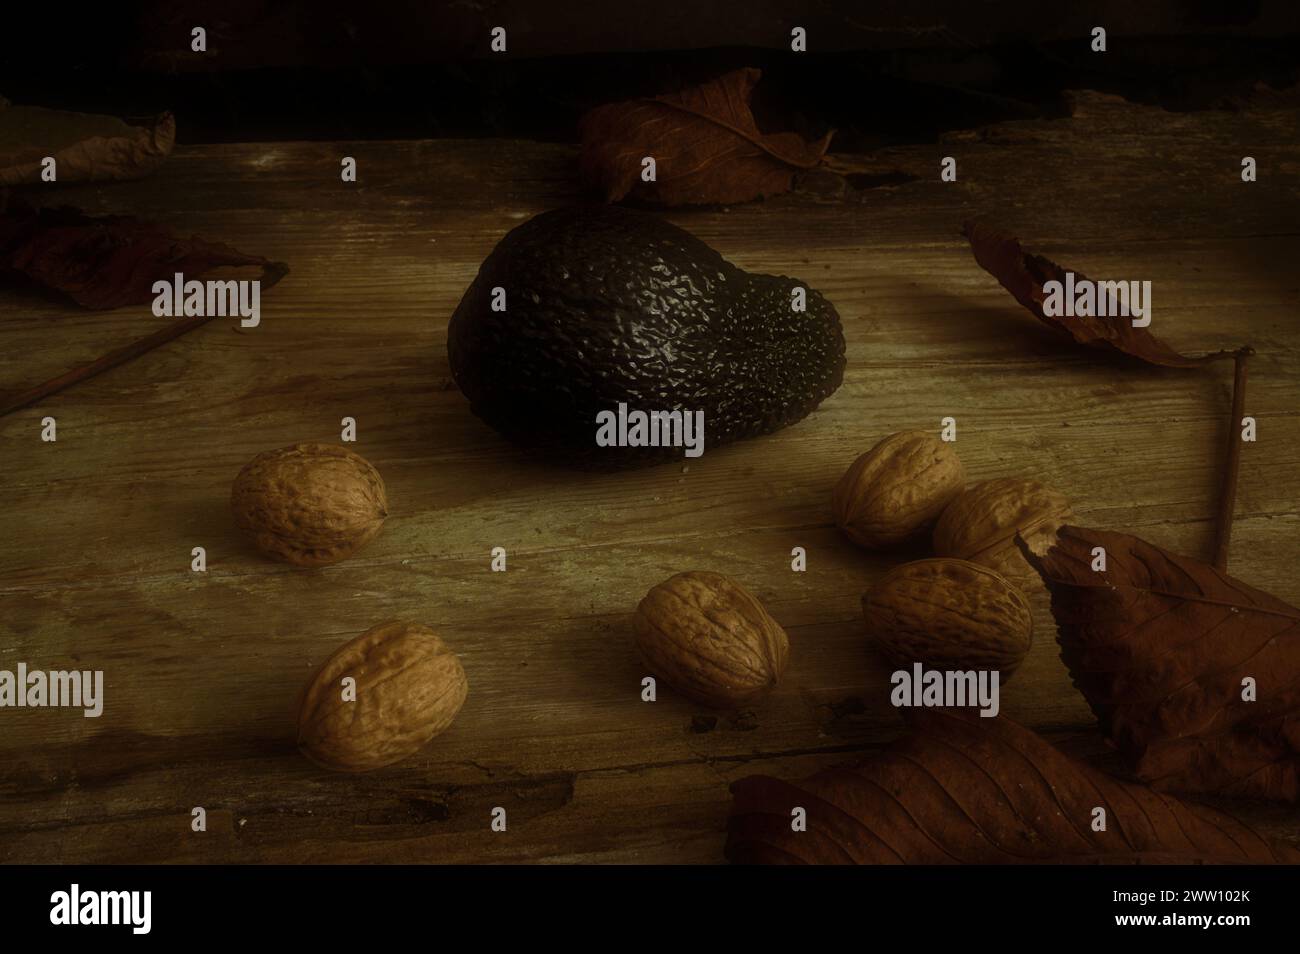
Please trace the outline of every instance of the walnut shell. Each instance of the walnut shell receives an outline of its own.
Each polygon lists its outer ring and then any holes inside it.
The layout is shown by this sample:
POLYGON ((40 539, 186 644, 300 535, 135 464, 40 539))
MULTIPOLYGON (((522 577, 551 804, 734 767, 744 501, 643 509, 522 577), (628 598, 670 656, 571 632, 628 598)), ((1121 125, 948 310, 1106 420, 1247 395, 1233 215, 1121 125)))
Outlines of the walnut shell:
POLYGON ((734 581, 718 573, 697 571, 680 573, 652 588, 637 608, 634 621, 636 644, 643 662, 653 674, 690 699, 714 707, 733 707, 745 704, 773 689, 788 662, 789 645, 786 633, 755 598, 734 581))
POLYGON ((378 534, 388 513, 385 486, 377 470, 361 456, 338 445, 303 443, 260 454, 242 469, 232 487, 231 504, 236 524, 247 533, 261 552, 278 559, 304 567, 333 564, 350 556, 378 534))
POLYGON ((930 668, 958 670, 999 670, 1006 679, 1024 660, 1032 642, 1032 617, 1026 596, 1001 575, 986 567, 968 561, 942 558, 911 562, 894 568, 864 595, 862 602, 868 633, 882 653, 894 664, 906 666, 919 662, 930 668))
POLYGON ((866 548, 878 548, 900 543, 929 529, 949 502, 962 491, 965 479, 963 467, 952 445, 923 432, 907 431, 888 436, 854 461, 836 485, 832 495, 832 511, 836 524, 855 543, 866 548))
POLYGON ((323 767, 339 771, 356 772, 380 768, 413 754, 451 724, 467 696, 467 680, 460 661, 438 635, 425 626, 403 622, 388 622, 374 627, 341 647, 320 668, 303 693, 298 722, 298 745, 305 756, 323 767), (355 679, 354 700, 344 699, 344 677, 355 679))
POLYGON ((1015 478, 998 478, 973 485, 949 504, 940 517, 932 536, 937 555, 969 560, 991 567, 1023 590, 1041 589, 1043 585, 1039 576, 1026 561, 1015 541, 1018 532, 1034 553, 1044 552, 1050 546, 1059 528, 1072 519, 1069 501, 1061 494, 1034 480, 1015 478))

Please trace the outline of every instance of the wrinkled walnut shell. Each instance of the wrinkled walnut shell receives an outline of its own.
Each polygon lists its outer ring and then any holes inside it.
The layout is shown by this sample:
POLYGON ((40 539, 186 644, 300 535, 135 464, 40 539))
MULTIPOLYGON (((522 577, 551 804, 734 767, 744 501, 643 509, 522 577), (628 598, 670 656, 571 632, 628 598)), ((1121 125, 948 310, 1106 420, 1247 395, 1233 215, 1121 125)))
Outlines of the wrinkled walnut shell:
POLYGON ((678 574, 652 588, 637 608, 634 621, 637 648, 645 665, 653 674, 690 699, 713 707, 733 707, 748 703, 770 691, 776 685, 788 662, 789 645, 786 633, 755 598, 728 577, 716 573, 697 571, 678 574))
POLYGON ((893 569, 863 596, 863 610, 869 636, 884 656, 899 667, 919 662, 930 668, 949 670, 999 670, 1007 679, 1026 657, 1032 642, 1032 616, 1026 596, 1001 575, 979 564, 957 559, 929 559, 904 564, 893 569))
POLYGON ((835 523, 855 543, 866 548, 880 548, 903 542, 928 530, 949 502, 962 491, 965 479, 963 467, 951 443, 943 442, 924 432, 910 431, 889 435, 854 461, 836 485, 832 495, 832 509, 835 523))
POLYGON ((231 504, 235 521, 262 553, 300 566, 323 566, 348 558, 378 534, 388 513, 385 486, 377 470, 361 456, 338 445, 303 443, 260 454, 242 469, 232 488, 231 504))
POLYGON ((467 696, 467 680, 459 659, 431 629, 414 623, 390 622, 376 626, 339 649, 323 664, 304 691, 298 721, 298 744, 303 754, 320 766, 338 771, 357 772, 380 768, 413 754, 452 723, 467 696), (355 701, 344 699, 344 677, 355 679, 355 701))
POLYGON ((1073 518, 1069 501, 1061 494, 1036 481, 1018 478, 998 478, 973 485, 949 504, 936 524, 933 537, 937 555, 968 560, 990 567, 1021 588, 1027 590, 1041 589, 1043 585, 1038 575, 1027 562, 1014 541, 1018 532, 1033 553, 1043 553, 1050 547, 1059 528, 1073 518))

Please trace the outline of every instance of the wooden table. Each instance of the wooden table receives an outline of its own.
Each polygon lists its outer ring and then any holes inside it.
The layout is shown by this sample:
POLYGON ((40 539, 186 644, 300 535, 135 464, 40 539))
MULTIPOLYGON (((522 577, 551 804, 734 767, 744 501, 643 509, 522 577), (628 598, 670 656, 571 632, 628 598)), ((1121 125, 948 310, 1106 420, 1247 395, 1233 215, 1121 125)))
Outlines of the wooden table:
MULTIPOLYGON (((1231 572, 1289 602, 1300 602, 1298 287, 1300 145, 1294 108, 1178 115, 1081 92, 1073 118, 1006 124, 854 160, 849 178, 817 173, 795 194, 744 206, 670 214, 743 268, 800 276, 839 307, 849 346, 844 386, 803 424, 681 464, 606 476, 560 471, 529 460, 472 416, 448 374, 445 324, 479 264, 506 231, 537 212, 574 200, 575 147, 510 141, 287 143, 184 147, 149 181, 62 189, 56 198, 97 212, 130 211, 291 264, 292 274, 263 296, 260 328, 221 319, 131 363, 1 420, 0 667, 104 669, 106 706, 98 720, 69 709, 0 709, 0 859, 10 862, 720 861, 730 781, 757 772, 796 777, 886 742, 901 731, 883 668, 866 650, 858 597, 887 568, 926 549, 871 555, 848 545, 829 520, 829 490, 851 459, 887 433, 958 418, 958 448, 971 478, 1036 476, 1069 495, 1083 525, 1126 530, 1174 550, 1207 558, 1229 407, 1230 366, 1188 372, 1118 365, 1059 341, 976 266, 958 230, 970 213, 994 213, 1032 248, 1096 277, 1153 280, 1155 332, 1187 352, 1255 345, 1247 407, 1260 432, 1243 459, 1231 572), (454 727, 418 755, 388 770, 353 777, 317 770, 293 749, 293 699, 320 662, 344 641, 391 617, 433 625, 462 655, 471 693, 454 727), (667 692, 643 704, 629 615, 648 587, 682 569, 722 570, 753 590, 791 634, 792 666, 773 699, 745 713, 708 712, 667 692), (256 452, 300 441, 337 441, 343 416, 358 420, 359 450, 386 478, 393 512, 382 535, 352 561, 307 571, 264 560, 239 535, 227 510, 231 479, 256 452), (339 182, 343 155, 358 158, 359 183, 339 182), (1240 181, 1241 156, 1258 159, 1259 182, 1240 181), (957 157, 958 182, 938 180, 943 155, 957 157), (192 547, 207 548, 209 572, 190 572, 192 547), (489 552, 506 547, 509 571, 489 572, 489 552), (56 417, 58 442, 41 442, 41 419, 56 417), (807 548, 807 572, 791 572, 793 546, 807 548), (507 809, 507 831, 490 830, 491 809, 507 809), (193 807, 206 808, 207 832, 191 831, 193 807)), ((0 383, 27 386, 158 327, 147 306, 93 314, 33 294, 0 295, 0 383)), ((1093 718, 1059 660, 1045 595, 1037 594, 1033 653, 1003 694, 1003 712, 1056 740, 1100 754, 1093 718)), ((1300 838, 1295 809, 1235 803, 1230 809, 1267 831, 1300 838)))

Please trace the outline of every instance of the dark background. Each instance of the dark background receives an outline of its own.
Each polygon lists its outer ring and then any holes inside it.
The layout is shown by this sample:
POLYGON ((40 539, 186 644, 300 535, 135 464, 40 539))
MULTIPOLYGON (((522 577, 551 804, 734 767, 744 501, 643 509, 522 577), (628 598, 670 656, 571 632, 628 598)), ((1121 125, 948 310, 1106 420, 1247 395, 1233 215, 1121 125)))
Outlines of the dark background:
POLYGON ((230 0, 221 3, 151 2, 29 10, 0 35, 0 94, 13 102, 130 116, 176 112, 181 143, 261 140, 474 137, 574 140, 580 114, 597 103, 665 91, 741 66, 760 66, 765 74, 756 107, 761 123, 814 133, 830 125, 839 130, 832 150, 853 152, 891 143, 930 141, 942 131, 999 120, 1064 114, 1066 89, 1093 88, 1175 110, 1240 108, 1254 98, 1288 95, 1300 76, 1300 5, 1292 0, 1158 0, 1091 3, 857 2, 782 3, 768 0, 644 4, 547 0, 461 0, 445 3, 230 0), (809 53, 791 54, 788 39, 795 24, 809 31, 809 53), (498 24, 509 32, 505 55, 489 52, 489 30, 498 24), (1096 24, 1107 28, 1108 52, 1092 53, 1089 33, 1096 24), (208 32, 208 53, 190 51, 190 29, 202 25, 208 32))

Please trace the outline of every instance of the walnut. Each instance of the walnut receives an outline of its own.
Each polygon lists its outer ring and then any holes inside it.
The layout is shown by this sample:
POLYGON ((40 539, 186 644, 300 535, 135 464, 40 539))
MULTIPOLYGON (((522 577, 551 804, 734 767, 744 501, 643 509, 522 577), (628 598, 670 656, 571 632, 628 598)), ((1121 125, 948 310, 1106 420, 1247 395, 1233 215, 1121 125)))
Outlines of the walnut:
POLYGON ((651 672, 690 699, 715 707, 735 707, 752 701, 773 688, 786 667, 789 651, 787 634, 754 597, 726 576, 713 572, 685 572, 653 587, 639 605, 634 620, 636 643, 642 659, 651 672))
POLYGON ((969 561, 950 559, 930 559, 906 563, 892 570, 863 596, 863 610, 868 632, 882 653, 894 664, 908 666, 919 662, 930 668, 960 670, 999 670, 1005 679, 1018 667, 1030 648, 1032 637, 1032 617, 1026 596, 997 572, 969 561))
POLYGON ((963 467, 952 445, 922 432, 910 431, 891 434, 855 460, 838 482, 832 494, 832 510, 836 524, 855 543, 866 548, 879 548, 903 542, 928 530, 948 503, 961 492, 964 484, 963 467))
POLYGON ((937 555, 970 560, 992 568, 1023 589, 1042 589, 1042 582, 1024 558, 1016 543, 1018 533, 1034 553, 1042 553, 1050 546, 1058 529, 1073 518, 1069 503, 1064 496, 1034 480, 1015 478, 1000 478, 973 485, 950 503, 938 520, 932 537, 937 555))
POLYGON ((439 636, 425 626, 403 622, 390 622, 376 626, 341 647, 322 665, 304 692, 298 720, 298 745, 304 754, 319 765, 333 770, 355 772, 380 768, 411 755, 450 725, 467 696, 467 680, 460 662, 439 636))
POLYGON ((319 566, 339 562, 354 553, 378 534, 388 514, 385 486, 374 466, 357 454, 338 445, 304 443, 260 454, 243 468, 233 484, 231 504, 236 524, 247 533, 260 551, 277 559, 302 566, 319 566))

